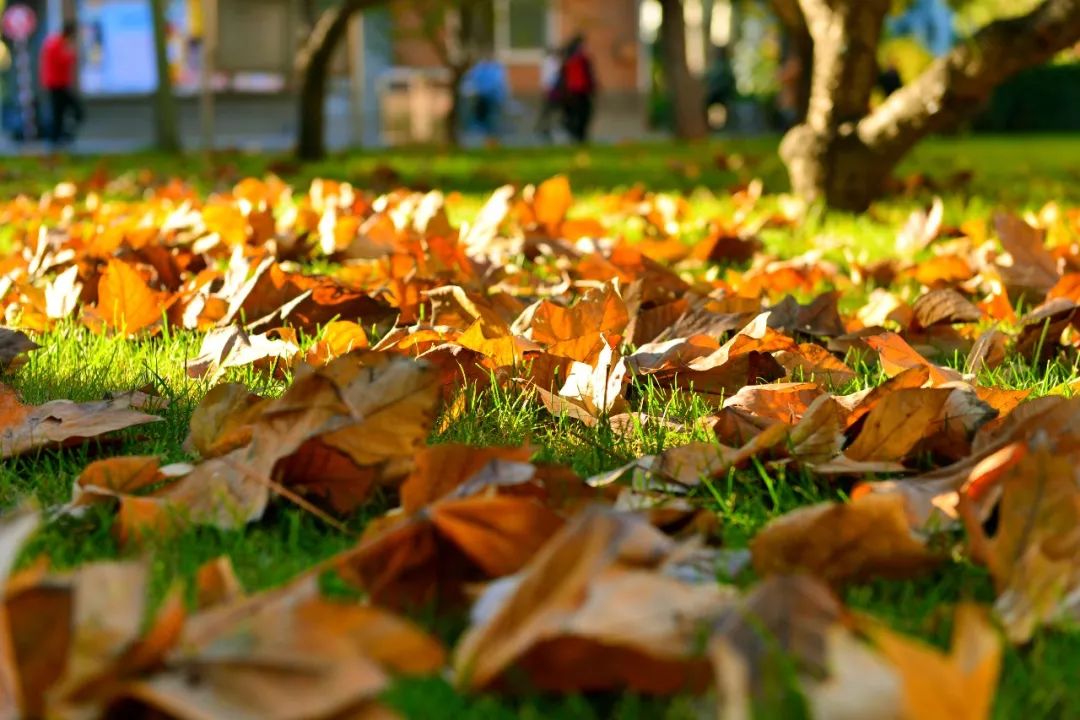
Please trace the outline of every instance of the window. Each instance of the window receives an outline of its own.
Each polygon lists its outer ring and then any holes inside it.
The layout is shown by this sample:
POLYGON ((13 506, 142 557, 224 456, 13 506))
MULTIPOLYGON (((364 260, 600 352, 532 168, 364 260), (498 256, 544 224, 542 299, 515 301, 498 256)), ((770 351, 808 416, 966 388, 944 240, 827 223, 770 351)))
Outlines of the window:
POLYGON ((548 8, 545 0, 503 0, 500 4, 504 6, 505 41, 501 46, 512 51, 529 51, 542 50, 548 45, 548 8))
POLYGON ((477 51, 493 49, 500 58, 538 58, 550 41, 550 16, 548 0, 487 0, 479 3, 469 3, 459 16, 462 45, 477 51))

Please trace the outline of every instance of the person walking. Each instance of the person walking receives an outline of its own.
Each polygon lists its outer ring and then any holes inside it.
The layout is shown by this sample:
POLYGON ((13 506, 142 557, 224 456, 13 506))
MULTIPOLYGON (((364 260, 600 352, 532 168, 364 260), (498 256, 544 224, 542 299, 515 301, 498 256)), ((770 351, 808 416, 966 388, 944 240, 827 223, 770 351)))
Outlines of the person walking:
POLYGON ((497 141, 500 127, 502 110, 509 96, 508 78, 505 68, 495 58, 491 52, 487 52, 469 70, 463 80, 463 90, 465 95, 472 98, 473 122, 490 144, 497 141))
POLYGON ((537 131, 543 141, 550 143, 553 139, 552 132, 553 119, 557 114, 562 104, 562 62, 563 54, 558 48, 552 47, 547 49, 546 53, 540 68, 542 96, 540 112, 537 123, 537 131))
POLYGON ((561 86, 565 128, 572 139, 579 144, 587 143, 592 118, 594 101, 597 85, 591 59, 588 55, 584 36, 578 35, 568 45, 561 73, 561 86))
POLYGON ((69 113, 77 126, 83 119, 83 109, 75 90, 77 63, 76 41, 77 37, 77 27, 74 21, 66 21, 60 32, 51 34, 43 44, 40 62, 41 81, 48 95, 50 108, 51 122, 48 134, 49 141, 55 146, 64 140, 71 139, 74 135, 65 132, 65 121, 69 113))

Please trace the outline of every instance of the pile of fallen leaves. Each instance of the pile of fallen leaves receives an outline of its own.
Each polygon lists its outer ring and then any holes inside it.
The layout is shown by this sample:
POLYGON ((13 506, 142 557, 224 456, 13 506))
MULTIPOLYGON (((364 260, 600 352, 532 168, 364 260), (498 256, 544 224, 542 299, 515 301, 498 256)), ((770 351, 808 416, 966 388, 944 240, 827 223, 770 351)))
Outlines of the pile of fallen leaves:
MULTIPOLYGON (((282 718, 385 717, 378 697, 393 675, 449 672, 461 690, 707 693, 724 717, 747 717, 789 672, 814 717, 950 718, 988 716, 1005 642, 1025 643, 1039 627, 1080 621, 1080 405, 1069 383, 1042 395, 978 382, 1010 364, 1074 363, 1080 338, 1080 210, 1058 208, 945 227, 940 204, 910 218, 888 262, 829 261, 819 252, 783 259, 765 254, 759 233, 799 222, 798 213, 764 210, 757 185, 735 194, 733 214, 710 223, 697 243, 686 242, 686 200, 636 189, 605 199, 599 219, 577 215, 564 177, 521 189, 499 188, 470 224, 453 227, 440 192, 370 195, 343 183, 316 181, 304 195, 271 177, 204 199, 179 182, 150 190, 138 201, 108 201, 70 186, 0 204, 0 224, 13 229, 14 250, 0 262, 0 295, 8 324, 34 334, 73 320, 100 332, 145 339, 173 327, 205 334, 202 351, 186 370, 214 384, 232 367, 251 366, 292 380, 281 396, 263 397, 236 383, 215 384, 191 417, 187 464, 161 465, 155 457, 118 457, 94 462, 77 478, 70 503, 49 513, 79 515, 92 505, 113 508, 119 541, 132 546, 200 523, 233 529, 261 521, 270 503, 295 503, 334 526, 382 496, 399 505, 370 523, 353 547, 279 589, 247 596, 224 560, 202 568, 194 589, 176 588, 159 608, 147 608, 147 568, 139 560, 97 563, 58 573, 43 559, 12 573, 21 548, 40 522, 37 511, 17 510, 0 520, 0 577, 4 577, 0 645, 0 714, 282 718), (524 395, 556 416, 626 437, 651 424, 712 438, 664 449, 596 477, 533 461, 534 448, 426 444, 433 432, 468 413, 467 395, 494 386, 524 395), (850 583, 912 576, 962 557, 986 565, 998 591, 993 607, 957 606, 952 647, 946 654, 841 604, 838 592, 850 583), (723 547, 699 487, 750 465, 834 487, 847 499, 798 509, 765 525, 745 550, 723 547), (652 394, 694 394, 713 412, 692 429, 641 410, 645 385, 652 394), (449 651, 404 616, 432 606, 440 613, 468 613, 468 628, 449 651), (331 570, 365 593, 367 605, 322 600, 316 580, 331 570), (883 382, 857 391, 857 368, 877 365, 883 382)), ((4 458, 157 420, 155 398, 139 391, 95 403, 28 406, 3 385, 0 446, 4 458)), ((19 329, 0 334, 0 361, 10 373, 37 346, 19 329)))

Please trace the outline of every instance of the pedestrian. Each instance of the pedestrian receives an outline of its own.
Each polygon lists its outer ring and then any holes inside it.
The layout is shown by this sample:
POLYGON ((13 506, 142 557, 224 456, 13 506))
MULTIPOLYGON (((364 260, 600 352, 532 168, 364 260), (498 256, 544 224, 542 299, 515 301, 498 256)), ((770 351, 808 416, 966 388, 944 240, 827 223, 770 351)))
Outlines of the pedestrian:
POLYGON ((463 80, 463 94, 472 99, 472 111, 474 123, 490 144, 498 140, 502 112, 509 95, 508 78, 504 67, 494 56, 492 52, 488 51, 468 70, 463 80))
POLYGON ((592 62, 588 55, 584 36, 578 35, 567 46, 561 74, 562 97, 565 128, 572 139, 578 143, 587 143, 593 112, 594 98, 597 88, 592 62))
POLYGON ((727 125, 731 117, 731 105, 736 98, 737 90, 736 81, 729 51, 728 46, 719 46, 715 48, 713 59, 705 73, 706 98, 706 113, 711 127, 718 129, 727 125))
POLYGON ((76 93, 77 52, 76 51, 77 27, 75 21, 66 21, 60 32, 51 34, 43 44, 40 63, 42 83, 48 95, 50 108, 51 122, 47 138, 55 145, 73 137, 73 133, 65 132, 65 120, 70 113, 76 126, 83 121, 83 112, 82 105, 76 93))
POLYGON ((563 54, 560 49, 552 47, 547 49, 540 68, 542 93, 540 114, 537 123, 537 132, 544 141, 552 142, 552 128, 553 120, 562 105, 562 62, 563 54))

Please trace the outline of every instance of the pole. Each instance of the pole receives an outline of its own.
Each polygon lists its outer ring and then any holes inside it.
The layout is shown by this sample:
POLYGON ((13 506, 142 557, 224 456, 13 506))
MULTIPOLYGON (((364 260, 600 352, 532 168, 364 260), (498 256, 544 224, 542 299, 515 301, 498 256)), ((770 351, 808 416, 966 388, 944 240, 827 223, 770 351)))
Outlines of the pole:
POLYGON ((166 153, 176 153, 180 151, 181 145, 177 111, 168 56, 167 18, 165 12, 165 0, 152 0, 151 5, 153 26, 157 84, 155 95, 155 119, 156 141, 159 150, 166 153))
POLYGON ((351 123, 350 142, 355 147, 363 146, 364 132, 364 101, 366 64, 365 59, 366 46, 364 39, 364 17, 362 13, 357 13, 350 21, 348 33, 348 65, 350 85, 350 117, 351 123))

